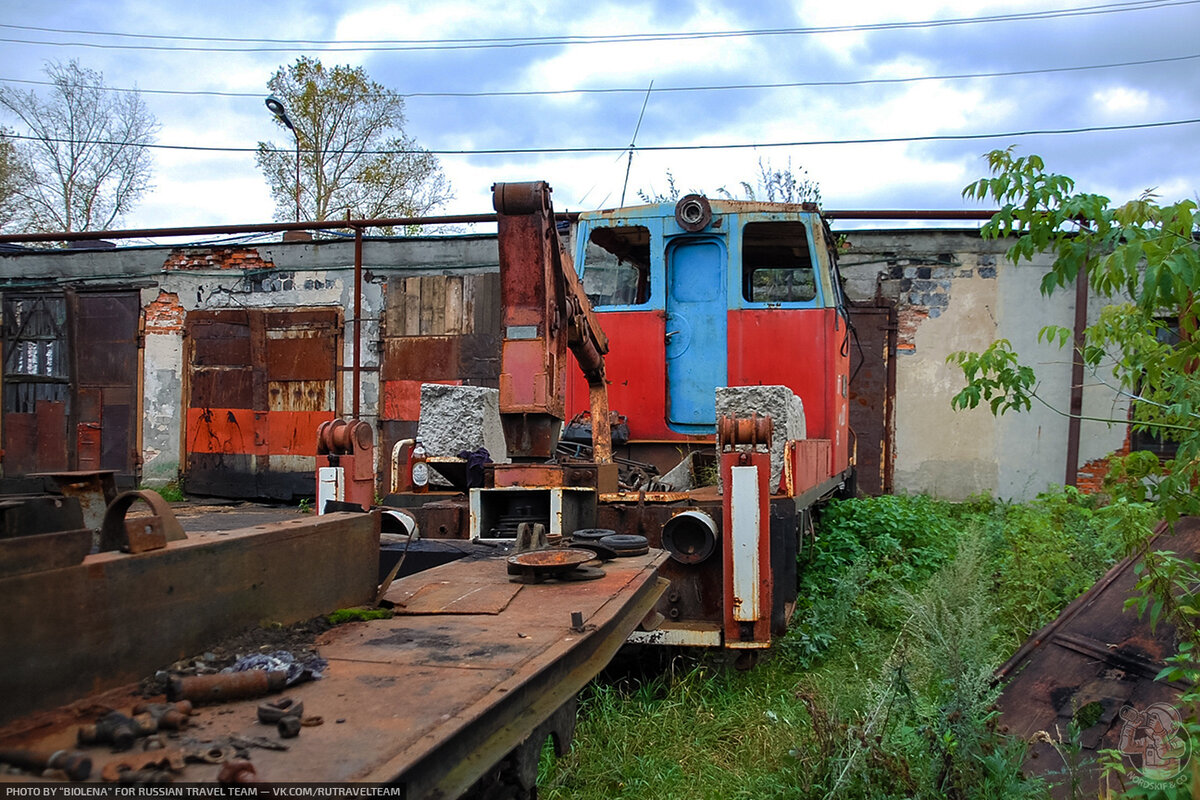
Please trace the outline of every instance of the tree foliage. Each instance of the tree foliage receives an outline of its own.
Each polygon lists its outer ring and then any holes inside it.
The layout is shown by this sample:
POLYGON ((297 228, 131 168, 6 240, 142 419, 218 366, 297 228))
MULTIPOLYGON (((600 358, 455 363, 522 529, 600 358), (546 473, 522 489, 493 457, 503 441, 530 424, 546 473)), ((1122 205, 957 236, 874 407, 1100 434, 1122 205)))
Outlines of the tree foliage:
POLYGON ((105 88, 102 75, 73 61, 47 63, 44 70, 52 85, 47 96, 0 87, 0 104, 28 128, 30 138, 11 141, 12 171, 8 173, 14 205, 11 226, 30 231, 79 231, 111 228, 151 188, 152 160, 147 145, 153 144, 159 125, 136 92, 114 92, 105 88))
POLYGON ((267 84, 273 95, 282 101, 294 126, 295 140, 280 120, 276 120, 292 140, 281 145, 260 141, 256 160, 268 183, 276 208, 276 219, 291 219, 296 210, 296 139, 300 149, 300 216, 305 219, 324 220, 347 215, 360 218, 424 215, 453 197, 437 157, 420 147, 404 131, 404 100, 399 94, 370 79, 362 67, 338 66, 327 68, 316 58, 301 57, 293 64, 279 68, 267 84))
MULTIPOLYGON (((1138 594, 1125 602, 1154 626, 1164 621, 1173 625, 1177 651, 1158 677, 1191 684, 1179 699, 1188 712, 1185 728, 1194 741, 1200 733, 1200 624, 1200 566, 1191 555, 1184 557, 1154 547, 1148 529, 1126 513, 1148 507, 1154 518, 1173 522, 1181 516, 1200 512, 1200 341, 1197 337, 1197 294, 1200 289, 1200 220, 1196 203, 1188 199, 1164 205, 1152 191, 1115 208, 1105 196, 1077 192, 1071 178, 1047 172, 1041 157, 1016 157, 1010 148, 988 154, 992 176, 967 185, 963 196, 998 201, 1002 208, 983 229, 984 237, 1014 239, 1006 255, 1015 264, 1046 252, 1054 259, 1040 286, 1046 296, 1073 284, 1082 271, 1092 291, 1109 302, 1077 343, 1071 329, 1051 325, 1041 329, 1038 340, 1073 348, 1095 380, 1106 382, 1130 400, 1131 427, 1176 443, 1175 457, 1163 459, 1145 449, 1111 459, 1105 483, 1115 524, 1126 532, 1127 551, 1141 558, 1135 567, 1138 594)), ((948 358, 963 367, 968 385, 952 400, 956 408, 971 408, 987 400, 993 413, 1028 409, 1038 393, 1034 370, 1021 365, 1008 343, 1000 341, 981 353, 954 353, 948 358)), ((1103 767, 1109 774, 1124 774, 1126 768, 1118 752, 1103 767)), ((1194 787, 1182 786, 1168 795, 1194 797, 1194 787)))
MULTIPOLYGON (((1106 489, 1117 499, 1155 502, 1166 519, 1200 511, 1195 485, 1200 475, 1200 344, 1196 336, 1200 285, 1200 215, 1191 199, 1163 205, 1151 191, 1115 208, 1106 196, 1076 192, 1072 178, 1047 172, 1043 160, 1035 155, 1017 157, 1011 149, 994 151, 987 156, 992 175, 966 186, 963 196, 999 202, 1001 209, 981 230, 986 238, 1013 238, 1006 257, 1015 264, 1032 260, 1037 253, 1050 253, 1054 261, 1040 284, 1045 296, 1072 285, 1082 269, 1093 292, 1109 302, 1086 331, 1079 352, 1093 379, 1109 384, 1130 400, 1133 430, 1146 431, 1177 444, 1176 457, 1162 460, 1142 451, 1112 460, 1106 489)), ((994 413, 1027 409, 1038 396, 1035 371, 1021 364, 1007 342, 1000 341, 981 353, 955 353, 949 358, 963 368, 968 384, 953 400, 955 408, 971 408, 986 401, 994 413)), ((1038 337, 1064 348, 1075 345, 1071 329, 1047 325, 1038 337)))

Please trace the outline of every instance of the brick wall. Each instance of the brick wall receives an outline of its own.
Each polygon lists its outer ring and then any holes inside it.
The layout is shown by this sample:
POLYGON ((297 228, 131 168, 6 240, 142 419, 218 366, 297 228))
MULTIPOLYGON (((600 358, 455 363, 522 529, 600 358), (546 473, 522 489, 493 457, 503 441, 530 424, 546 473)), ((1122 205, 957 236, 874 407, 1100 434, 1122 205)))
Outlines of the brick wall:
POLYGON ((274 268, 273 262, 263 259, 254 248, 194 248, 172 250, 164 263, 164 270, 191 270, 220 269, 239 270, 243 269, 274 268))
POLYGON ((182 331, 184 319, 186 314, 177 294, 160 290, 159 296, 145 307, 145 332, 154 334, 175 333, 182 331))
POLYGON ((1114 457, 1121 457, 1130 454, 1130 437, 1127 432, 1123 445, 1113 453, 1100 459, 1095 459, 1080 466, 1077 472, 1077 486, 1080 491, 1087 494, 1096 494, 1103 491, 1103 482, 1110 468, 1110 460, 1114 457))

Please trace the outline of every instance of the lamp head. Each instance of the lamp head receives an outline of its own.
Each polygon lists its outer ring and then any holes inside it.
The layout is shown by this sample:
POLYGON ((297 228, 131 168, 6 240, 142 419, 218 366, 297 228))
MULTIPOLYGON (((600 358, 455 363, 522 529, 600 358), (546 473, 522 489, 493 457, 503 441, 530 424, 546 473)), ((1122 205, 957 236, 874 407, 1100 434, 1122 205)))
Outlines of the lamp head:
POLYGON ((282 101, 272 95, 265 99, 265 104, 274 116, 283 124, 290 129, 294 130, 293 124, 287 115, 286 109, 282 101))

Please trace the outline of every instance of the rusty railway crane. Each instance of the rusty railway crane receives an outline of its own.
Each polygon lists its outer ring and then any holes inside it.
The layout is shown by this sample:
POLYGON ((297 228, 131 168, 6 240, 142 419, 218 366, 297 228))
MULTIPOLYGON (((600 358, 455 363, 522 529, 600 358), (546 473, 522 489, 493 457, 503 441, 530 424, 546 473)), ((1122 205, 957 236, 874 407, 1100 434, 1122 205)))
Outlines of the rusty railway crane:
POLYGON ((785 628, 796 598, 797 558, 811 529, 809 510, 821 498, 853 488, 853 450, 848 422, 849 328, 832 239, 816 206, 709 200, 692 194, 677 202, 580 214, 572 247, 556 224, 547 183, 496 183, 493 201, 498 215, 503 337, 499 381, 500 415, 512 463, 487 465, 485 484, 457 498, 396 491, 387 502, 404 507, 424 536, 504 540, 514 534, 496 521, 516 516, 541 519, 551 537, 594 545, 604 534, 644 537, 646 546, 668 550, 672 558, 660 571, 672 584, 632 640, 652 644, 762 649, 785 628), (448 511, 467 526, 445 525, 448 511), (581 369, 568 371, 568 349, 581 369))

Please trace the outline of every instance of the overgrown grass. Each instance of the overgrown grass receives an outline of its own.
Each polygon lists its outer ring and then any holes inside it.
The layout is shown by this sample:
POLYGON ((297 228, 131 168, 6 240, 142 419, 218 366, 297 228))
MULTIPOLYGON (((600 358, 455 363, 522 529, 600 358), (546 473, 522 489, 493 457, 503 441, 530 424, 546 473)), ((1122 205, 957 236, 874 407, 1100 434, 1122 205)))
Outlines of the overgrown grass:
POLYGON ((819 522, 817 544, 803 568, 800 603, 792 629, 768 661, 747 674, 682 657, 651 678, 594 684, 583 694, 575 747, 564 759, 543 755, 541 790, 543 798, 964 798, 1042 797, 1046 791, 1018 773, 1024 746, 996 733, 992 672, 1024 638, 1053 617, 1122 554, 1124 529, 1148 523, 1144 508, 1102 509, 1090 498, 1067 489, 1018 506, 984 499, 953 505, 918 496, 859 499, 830 505, 819 522))

